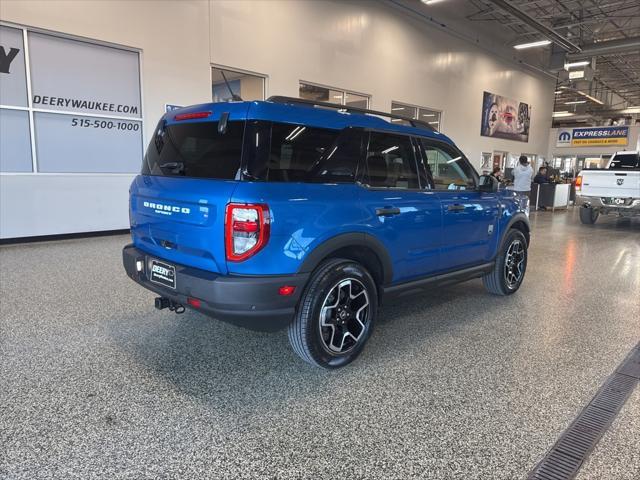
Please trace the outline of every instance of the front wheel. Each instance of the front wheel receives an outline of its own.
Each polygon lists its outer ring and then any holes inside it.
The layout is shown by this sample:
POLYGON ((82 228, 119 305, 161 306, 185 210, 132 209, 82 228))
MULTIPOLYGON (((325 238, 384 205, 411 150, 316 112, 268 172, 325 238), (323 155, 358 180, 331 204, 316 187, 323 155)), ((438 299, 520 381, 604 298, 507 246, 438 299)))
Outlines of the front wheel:
POLYGON ((594 224, 597 220, 599 216, 599 211, 591 207, 581 207, 579 211, 580 219, 583 224, 594 224))
POLYGON ((483 283, 485 287, 490 293, 504 296, 514 294, 520 287, 525 275, 527 263, 528 247, 526 239, 522 232, 516 229, 510 229, 504 239, 501 250, 496 257, 495 265, 492 271, 483 276, 483 283))
POLYGON ((288 337, 294 351, 304 360, 313 365, 329 369, 341 367, 353 361, 361 352, 372 331, 377 311, 377 291, 375 282, 366 269, 358 263, 342 259, 331 259, 320 265, 312 276, 301 299, 294 319, 288 328, 288 337))

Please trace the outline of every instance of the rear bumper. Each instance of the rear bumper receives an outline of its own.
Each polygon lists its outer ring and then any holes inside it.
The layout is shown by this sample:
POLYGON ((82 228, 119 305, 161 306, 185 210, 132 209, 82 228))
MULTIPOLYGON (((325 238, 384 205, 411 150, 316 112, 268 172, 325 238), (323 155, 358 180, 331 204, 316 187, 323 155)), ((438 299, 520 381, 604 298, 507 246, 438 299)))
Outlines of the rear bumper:
POLYGON ((254 330, 273 331, 283 328, 291 321, 295 313, 295 309, 308 278, 309 274, 298 274, 286 276, 240 276, 222 275, 169 262, 176 268, 176 289, 168 287, 149 281, 148 273, 152 259, 166 261, 161 258, 151 256, 131 245, 127 245, 123 250, 123 263, 128 276, 137 283, 161 296, 187 307, 221 320, 254 330), (294 293, 288 296, 279 295, 278 290, 283 285, 296 286, 294 293), (188 296, 201 301, 201 308, 192 308, 187 301, 188 296), (138 272, 136 266, 137 261, 143 261, 143 271, 138 272))
POLYGON ((640 199, 634 198, 621 199, 620 203, 616 203, 610 199, 602 198, 604 197, 586 196, 576 194, 576 199, 575 204, 579 206, 583 205, 595 208, 605 212, 610 211, 623 212, 629 214, 640 214, 640 199))

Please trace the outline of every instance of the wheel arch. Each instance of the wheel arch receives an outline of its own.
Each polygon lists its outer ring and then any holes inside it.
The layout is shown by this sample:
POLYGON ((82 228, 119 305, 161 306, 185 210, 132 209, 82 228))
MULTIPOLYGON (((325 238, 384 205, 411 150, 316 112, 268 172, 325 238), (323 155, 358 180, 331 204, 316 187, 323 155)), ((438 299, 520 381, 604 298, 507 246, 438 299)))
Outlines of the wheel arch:
POLYGON ((503 234, 503 239, 510 229, 514 228, 522 232, 525 237, 528 246, 530 243, 530 225, 529 221, 527 217, 524 213, 518 213, 511 218, 506 227, 503 234))
POLYGON ((384 245, 377 238, 365 233, 349 233, 336 236, 327 240, 308 253, 299 270, 300 274, 313 271, 320 263, 329 258, 344 258, 356 261, 364 266, 372 275, 378 286, 389 284, 393 277, 393 270, 391 258, 384 245))

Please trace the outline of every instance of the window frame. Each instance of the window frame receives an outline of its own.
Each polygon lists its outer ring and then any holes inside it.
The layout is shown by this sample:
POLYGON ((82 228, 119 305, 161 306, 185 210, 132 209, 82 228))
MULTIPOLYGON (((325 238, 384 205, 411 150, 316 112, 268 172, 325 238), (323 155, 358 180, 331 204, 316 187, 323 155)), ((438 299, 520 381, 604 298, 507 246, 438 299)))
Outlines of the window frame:
POLYGON ((303 84, 306 85, 321 88, 338 92, 342 92, 342 98, 340 103, 334 102, 328 99, 328 102, 337 105, 347 106, 345 99, 346 95, 350 94, 365 98, 367 104, 365 108, 369 109, 371 105, 371 95, 364 93, 339 87, 335 87, 313 82, 308 81, 300 79, 298 82, 298 96, 300 99, 300 89, 303 84))
POLYGON ((56 30, 36 27, 0 19, 0 26, 22 30, 27 92, 27 106, 5 105, 0 105, 0 108, 7 110, 15 110, 27 112, 28 117, 31 155, 31 171, 0 171, 0 176, 37 176, 41 177, 50 176, 80 177, 87 176, 112 177, 132 177, 138 174, 134 168, 131 172, 87 172, 83 171, 63 172, 44 172, 40 170, 38 162, 35 120, 36 113, 48 113, 72 116, 83 118, 92 117, 107 120, 117 120, 140 123, 141 145, 140 156, 144 157, 148 145, 146 116, 143 71, 143 53, 142 49, 128 45, 63 32, 56 30), (79 42, 86 44, 112 48, 137 54, 139 99, 140 103, 140 116, 116 115, 74 111, 70 110, 56 110, 34 106, 31 72, 31 58, 29 50, 29 32, 79 42))
MULTIPOLYGON (((420 110, 427 110, 432 111, 438 113, 438 128, 433 129, 438 132, 442 132, 443 130, 442 126, 443 124, 444 111, 439 109, 427 106, 423 106, 404 102, 392 100, 390 109, 391 108, 390 112, 393 113, 393 108, 397 106, 407 108, 411 108, 414 112, 411 117, 412 119, 425 122, 425 120, 422 120, 419 115, 420 110)), ((427 120, 426 123, 430 123, 427 120)))
POLYGON ((428 142, 431 145, 443 150, 451 149, 456 155, 461 157, 460 161, 467 165, 471 172, 474 183, 474 187, 463 190, 451 190, 451 192, 470 191, 478 191, 479 185, 479 180, 480 176, 472 164, 461 150, 457 146, 435 138, 421 136, 417 138, 427 177, 429 178, 431 190, 438 192, 444 192, 450 190, 441 190, 436 188, 435 178, 429 164, 425 144, 424 142, 428 142))
POLYGON ((210 81, 211 97, 213 101, 213 71, 214 69, 241 74, 248 75, 260 78, 263 80, 262 89, 262 97, 261 101, 267 100, 268 84, 268 76, 264 74, 252 71, 234 67, 230 67, 225 65, 211 63, 209 71, 210 75, 210 81))
POLYGON ((414 135, 397 132, 393 132, 386 130, 365 128, 362 133, 366 136, 366 140, 362 142, 359 165, 356 177, 356 183, 360 186, 368 190, 377 191, 398 191, 417 192, 426 190, 428 185, 423 185, 424 178, 421 174, 420 167, 421 162, 418 162, 418 154, 416 150, 416 145, 414 141, 414 135), (418 188, 406 188, 394 187, 372 186, 365 182, 368 176, 367 155, 370 146, 371 133, 377 133, 396 136, 407 137, 409 140, 412 148, 414 165, 415 165, 418 184, 418 188))

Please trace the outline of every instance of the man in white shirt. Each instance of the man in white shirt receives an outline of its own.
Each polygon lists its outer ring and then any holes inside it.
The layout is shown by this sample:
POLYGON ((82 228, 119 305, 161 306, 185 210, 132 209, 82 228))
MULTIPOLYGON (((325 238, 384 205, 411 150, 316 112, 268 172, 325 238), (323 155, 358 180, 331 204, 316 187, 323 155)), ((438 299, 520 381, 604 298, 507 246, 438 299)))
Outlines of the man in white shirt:
POLYGON ((531 189, 531 184, 533 173, 533 169, 529 164, 526 156, 523 155, 519 157, 519 164, 514 167, 513 172, 514 181, 513 190, 524 195, 528 195, 531 189))

